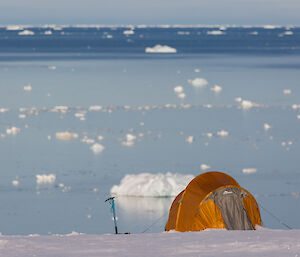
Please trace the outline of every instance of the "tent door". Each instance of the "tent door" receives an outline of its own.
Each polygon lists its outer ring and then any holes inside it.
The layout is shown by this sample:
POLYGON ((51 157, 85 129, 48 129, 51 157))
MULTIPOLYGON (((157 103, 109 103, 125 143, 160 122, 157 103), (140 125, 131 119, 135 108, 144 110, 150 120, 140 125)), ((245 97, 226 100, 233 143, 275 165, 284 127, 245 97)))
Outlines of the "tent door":
POLYGON ((228 188, 223 188, 215 191, 209 198, 213 200, 220 210, 222 214, 223 220, 225 225, 228 230, 254 230, 251 222, 244 207, 243 200, 244 197, 248 197, 247 193, 238 188, 234 188, 226 187, 228 188))

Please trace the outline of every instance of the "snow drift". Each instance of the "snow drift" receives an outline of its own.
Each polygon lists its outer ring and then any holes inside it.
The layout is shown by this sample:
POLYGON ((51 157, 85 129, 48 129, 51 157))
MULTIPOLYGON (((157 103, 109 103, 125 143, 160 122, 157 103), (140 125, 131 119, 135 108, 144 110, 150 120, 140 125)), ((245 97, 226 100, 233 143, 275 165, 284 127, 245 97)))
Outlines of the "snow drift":
POLYGON ((110 191, 112 195, 127 196, 150 197, 166 197, 175 196, 183 190, 187 185, 194 177, 193 175, 173 174, 169 172, 165 174, 159 173, 155 174, 145 173, 134 175, 126 175, 121 181, 120 185, 116 185, 112 187, 110 191))
POLYGON ((89 235, 73 232, 67 235, 52 235, 42 236, 38 235, 20 236, 0 236, 0 248, 1 256, 10 257, 28 256, 47 257, 53 256, 76 257, 81 257, 85 256, 94 257, 112 257, 116 256, 131 257, 175 257, 179 256, 192 257, 196 256, 211 257, 276 257, 290 256, 293 257, 299 257, 300 249, 300 230, 291 230, 287 231, 277 230, 241 231, 211 230, 207 230, 201 232, 169 233, 118 235, 89 235))

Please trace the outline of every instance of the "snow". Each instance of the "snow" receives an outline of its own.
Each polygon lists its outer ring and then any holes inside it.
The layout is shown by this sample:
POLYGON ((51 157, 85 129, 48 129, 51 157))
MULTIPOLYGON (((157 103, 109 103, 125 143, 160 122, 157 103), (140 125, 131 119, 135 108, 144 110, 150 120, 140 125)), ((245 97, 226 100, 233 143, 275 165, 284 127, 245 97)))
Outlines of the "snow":
POLYGON ((166 45, 162 45, 158 44, 153 47, 147 47, 145 50, 146 53, 177 53, 177 50, 176 49, 166 45))
POLYGON ((202 78, 194 78, 196 79, 191 80, 193 79, 189 79, 188 82, 190 84, 193 86, 198 88, 199 87, 204 87, 208 85, 208 81, 206 79, 202 78))
POLYGON ((168 172, 166 174, 160 173, 155 174, 145 173, 141 173, 136 175, 132 175, 128 174, 122 179, 120 185, 116 185, 112 187, 110 191, 112 195, 125 196, 153 197, 166 197, 175 196, 183 190, 187 185, 194 177, 193 175, 186 175, 175 173, 175 174, 168 172))
POLYGON ((168 232, 152 234, 142 234, 116 235, 112 234, 100 235, 88 235, 75 232, 65 235, 52 235, 42 236, 38 235, 18 236, 0 236, 0 246, 1 256, 10 257, 28 256, 45 257, 63 256, 66 257, 80 257, 84 256, 95 257, 115 257, 119 256, 126 257, 183 257, 192 257, 196 256, 207 257, 281 257, 285 256, 300 257, 300 230, 265 230, 249 231, 207 230, 199 232, 168 232))
POLYGON ((56 179, 56 175, 54 174, 48 174, 50 175, 44 174, 37 174, 36 177, 36 183, 40 185, 41 184, 52 184, 54 183, 56 179))

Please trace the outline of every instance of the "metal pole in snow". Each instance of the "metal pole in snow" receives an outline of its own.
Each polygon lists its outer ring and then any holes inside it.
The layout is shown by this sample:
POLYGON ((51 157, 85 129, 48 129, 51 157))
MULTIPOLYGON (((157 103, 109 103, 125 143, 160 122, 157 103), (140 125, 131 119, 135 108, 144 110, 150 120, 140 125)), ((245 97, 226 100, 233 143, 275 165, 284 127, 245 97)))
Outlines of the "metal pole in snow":
POLYGON ((115 209, 114 198, 112 198, 112 205, 113 217, 115 229, 115 234, 118 234, 118 231, 116 218, 115 209))
POLYGON ((111 197, 107 199, 106 198, 105 202, 109 201, 110 202, 113 215, 114 226, 115 228, 115 234, 118 234, 117 222, 115 209, 114 198, 116 197, 111 197))

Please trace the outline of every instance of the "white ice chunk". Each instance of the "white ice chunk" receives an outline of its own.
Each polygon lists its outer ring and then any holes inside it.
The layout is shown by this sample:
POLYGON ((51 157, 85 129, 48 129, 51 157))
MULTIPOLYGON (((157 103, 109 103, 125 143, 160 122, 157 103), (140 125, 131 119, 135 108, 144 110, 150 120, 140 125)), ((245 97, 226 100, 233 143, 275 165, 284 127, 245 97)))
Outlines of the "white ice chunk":
POLYGON ((36 177, 36 182, 38 185, 43 184, 52 184, 54 183, 56 179, 56 175, 54 174, 48 174, 50 175, 44 174, 37 174, 36 177))
POLYGON ((145 173, 134 175, 126 175, 121 181, 120 185, 116 185, 111 188, 110 192, 114 195, 134 196, 145 197, 162 197, 175 196, 183 190, 187 185, 194 177, 193 175, 187 175, 175 173, 175 175, 169 172, 165 174, 159 173, 155 174, 145 173))
POLYGON ((62 140, 69 140, 78 138, 78 134, 76 133, 72 133, 67 131, 65 132, 57 132, 56 134, 56 138, 62 140))
POLYGON ((94 154, 98 154, 105 150, 105 147, 102 145, 98 143, 93 144, 90 148, 93 152, 94 154))
POLYGON ((283 92, 283 94, 287 95, 291 94, 292 90, 291 92, 291 89, 284 89, 283 92))
POLYGON ((89 107, 89 111, 100 111, 102 108, 102 106, 101 106, 93 105, 95 106, 91 106, 89 107))
POLYGON ((191 80, 193 79, 189 79, 188 82, 190 84, 195 87, 204 87, 208 85, 209 84, 207 80, 203 78, 194 78, 196 79, 191 80))
POLYGON ((185 93, 181 93, 177 95, 178 97, 178 98, 182 99, 186 98, 186 94, 185 93))
POLYGON ((242 100, 241 104, 241 108, 246 110, 251 108, 255 106, 255 103, 252 102, 248 100, 242 100))
POLYGON ((215 30, 211 31, 207 31, 207 34, 210 35, 222 35, 227 34, 223 31, 218 30, 215 30))
POLYGON ((179 94, 183 92, 184 90, 182 86, 175 86, 177 87, 173 87, 175 88, 173 89, 175 93, 179 94))
POLYGON ((218 131, 217 134, 219 136, 224 137, 229 135, 229 132, 224 130, 220 130, 222 131, 218 131))
POLYGON ((257 171, 257 169, 255 168, 245 168, 241 171, 245 174, 250 174, 258 172, 257 171))
POLYGON ((147 47, 145 50, 146 53, 177 53, 177 50, 176 49, 166 45, 159 45, 159 44, 152 47, 147 47))
POLYGON ((216 85, 212 88, 211 89, 213 92, 218 93, 222 91, 222 87, 218 85, 216 85))
POLYGON ((123 33, 125 35, 133 35, 135 33, 134 30, 124 30, 123 33))
POLYGON ((184 140, 189 143, 190 143, 190 144, 194 142, 195 138, 194 140, 194 136, 189 136, 184 140))
POLYGON ((20 128, 14 127, 13 125, 13 127, 6 129, 6 133, 9 135, 15 135, 19 133, 20 132, 20 128))
POLYGON ((32 90, 32 86, 30 85, 26 85, 28 86, 24 86, 24 91, 31 91, 32 90))
POLYGON ((43 33, 46 35, 52 35, 52 31, 50 30, 48 30, 43 33))
POLYGON ((23 30, 25 31, 18 32, 18 35, 33 35, 36 34, 32 31, 28 30, 23 30))
POLYGON ((200 169, 204 171, 212 168, 210 167, 212 166, 210 166, 206 164, 201 164, 200 167, 200 169))
POLYGON ((264 130, 267 131, 272 128, 268 123, 264 123, 264 130))
POLYGON ((12 183, 12 185, 16 187, 19 186, 19 181, 17 180, 13 180, 12 183))
POLYGON ((0 108, 0 113, 4 113, 9 111, 9 109, 7 108, 0 108))

